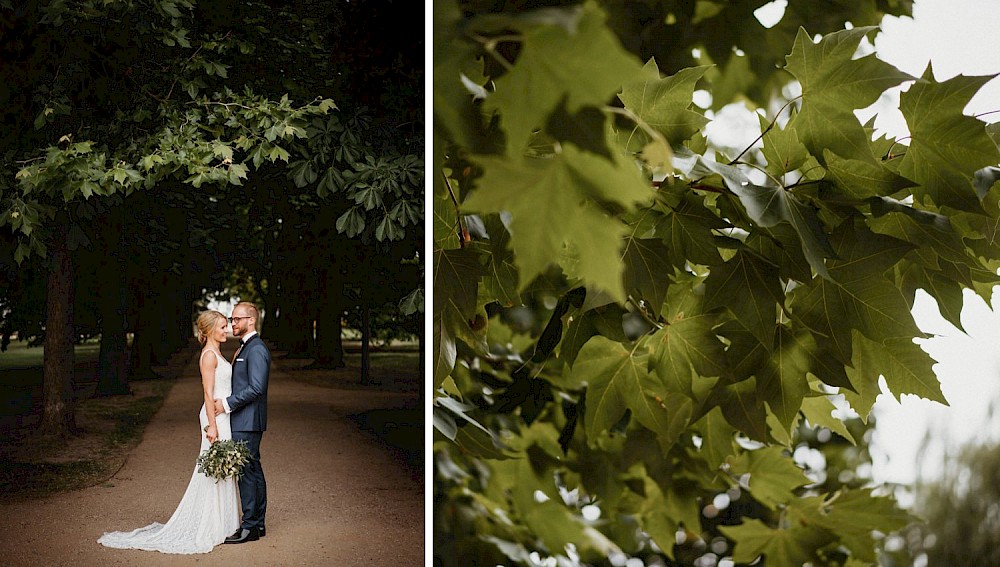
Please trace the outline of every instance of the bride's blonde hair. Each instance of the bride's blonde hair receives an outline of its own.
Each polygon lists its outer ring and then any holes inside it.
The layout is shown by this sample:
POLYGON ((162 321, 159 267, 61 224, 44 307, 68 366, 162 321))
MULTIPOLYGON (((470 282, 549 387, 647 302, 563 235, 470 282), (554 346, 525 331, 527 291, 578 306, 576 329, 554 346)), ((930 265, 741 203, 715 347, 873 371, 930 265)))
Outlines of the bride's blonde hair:
POLYGON ((207 342, 207 339, 215 327, 217 321, 220 319, 226 320, 226 316, 220 312, 213 310, 209 310, 201 313, 198 317, 196 323, 198 330, 198 342, 203 345, 207 342))

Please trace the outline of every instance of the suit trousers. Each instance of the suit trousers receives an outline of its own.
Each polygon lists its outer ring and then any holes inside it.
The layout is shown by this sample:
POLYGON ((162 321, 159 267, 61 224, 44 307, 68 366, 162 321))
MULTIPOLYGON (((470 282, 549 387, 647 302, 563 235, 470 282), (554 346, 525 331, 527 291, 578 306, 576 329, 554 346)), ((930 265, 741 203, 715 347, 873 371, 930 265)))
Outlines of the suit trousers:
POLYGON ((238 480, 242 510, 242 519, 241 528, 247 529, 265 527, 266 497, 266 483, 263 470, 261 465, 259 448, 262 437, 262 431, 232 431, 233 440, 246 442, 252 459, 244 466, 243 473, 238 480))

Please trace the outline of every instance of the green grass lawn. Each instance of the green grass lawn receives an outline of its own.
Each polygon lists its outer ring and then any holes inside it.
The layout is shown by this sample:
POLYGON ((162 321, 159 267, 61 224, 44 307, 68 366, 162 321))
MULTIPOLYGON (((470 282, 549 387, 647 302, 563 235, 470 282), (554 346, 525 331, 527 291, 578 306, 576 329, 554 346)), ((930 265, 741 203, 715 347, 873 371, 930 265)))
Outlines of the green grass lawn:
MULTIPOLYGON (((0 371, 17 369, 40 368, 43 362, 44 351, 43 347, 28 347, 27 342, 19 341, 13 341, 8 347, 6 351, 0 352, 0 371)), ((75 346, 74 350, 77 364, 83 364, 92 363, 97 361, 100 345, 99 340, 93 340, 75 346)))

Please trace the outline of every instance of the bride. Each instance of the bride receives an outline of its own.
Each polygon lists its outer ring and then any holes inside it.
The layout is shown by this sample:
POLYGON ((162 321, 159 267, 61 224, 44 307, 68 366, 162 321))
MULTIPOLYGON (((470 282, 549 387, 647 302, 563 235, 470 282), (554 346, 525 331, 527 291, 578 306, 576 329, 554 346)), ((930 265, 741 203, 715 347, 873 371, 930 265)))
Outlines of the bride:
MULTIPOLYGON (((174 513, 166 524, 154 523, 130 532, 106 532, 97 542, 111 548, 148 550, 176 554, 207 553, 240 527, 240 502, 235 478, 229 478, 219 481, 198 472, 196 466, 187 489, 174 513)), ((219 311, 204 311, 198 318, 199 341, 204 345, 199 361, 205 403, 200 410, 201 438, 201 451, 207 450, 213 441, 232 439, 228 414, 206 413, 206 406, 214 409, 214 400, 230 396, 232 388, 232 366, 220 355, 220 344, 227 340, 227 318, 219 311)))

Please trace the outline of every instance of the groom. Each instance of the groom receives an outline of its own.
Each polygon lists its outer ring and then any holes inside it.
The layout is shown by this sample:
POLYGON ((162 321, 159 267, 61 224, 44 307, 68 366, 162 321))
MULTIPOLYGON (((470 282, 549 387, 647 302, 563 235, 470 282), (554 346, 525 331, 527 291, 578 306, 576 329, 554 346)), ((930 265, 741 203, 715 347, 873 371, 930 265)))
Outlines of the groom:
POLYGON ((222 400, 215 400, 216 413, 229 413, 233 440, 245 441, 252 459, 246 464, 238 481, 242 508, 242 521, 240 529, 226 539, 225 543, 243 543, 265 537, 266 483, 260 460, 259 450, 263 432, 266 428, 268 379, 271 360, 270 351, 255 330, 259 315, 257 308, 252 303, 240 302, 234 308, 230 320, 234 337, 241 338, 241 343, 234 357, 232 375, 232 395, 222 400))

